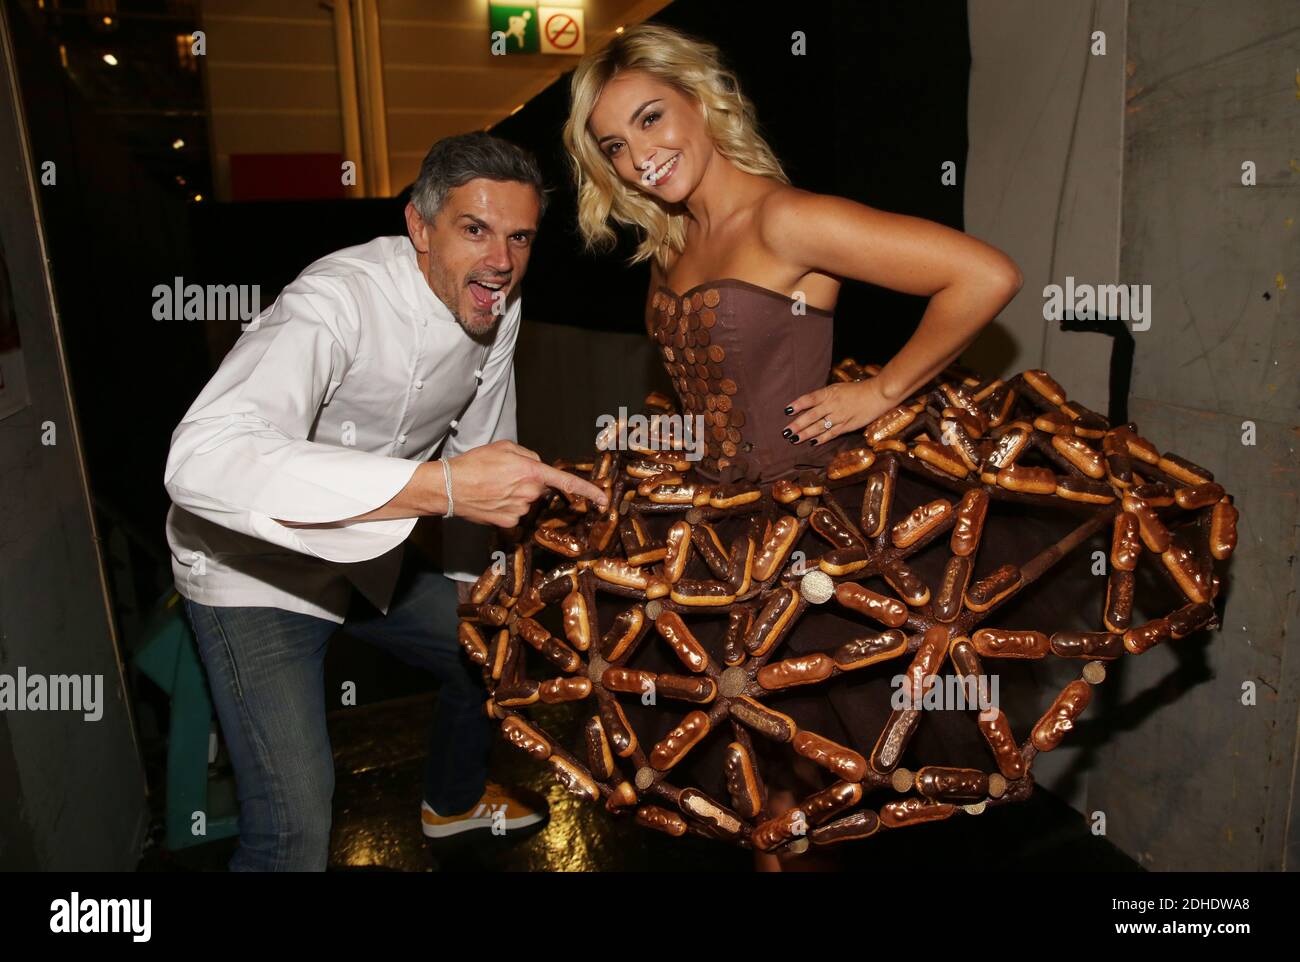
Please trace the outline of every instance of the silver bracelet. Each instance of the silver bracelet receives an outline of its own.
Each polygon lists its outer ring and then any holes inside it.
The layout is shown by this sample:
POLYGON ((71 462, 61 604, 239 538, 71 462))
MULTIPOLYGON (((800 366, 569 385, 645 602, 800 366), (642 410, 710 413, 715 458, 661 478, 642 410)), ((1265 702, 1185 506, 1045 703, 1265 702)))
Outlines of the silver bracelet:
POLYGON ((441 459, 445 482, 445 489, 447 504, 447 511, 443 517, 451 519, 454 515, 454 507, 452 493, 451 473, 448 459, 441 459))

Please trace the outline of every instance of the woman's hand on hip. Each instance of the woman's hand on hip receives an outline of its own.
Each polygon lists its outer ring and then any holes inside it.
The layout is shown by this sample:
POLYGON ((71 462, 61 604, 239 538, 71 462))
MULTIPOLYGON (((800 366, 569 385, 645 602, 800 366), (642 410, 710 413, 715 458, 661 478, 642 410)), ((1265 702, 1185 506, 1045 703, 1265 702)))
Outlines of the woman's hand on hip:
POLYGON ((845 433, 860 431, 895 405, 884 398, 874 377, 859 381, 834 383, 807 393, 794 400, 784 411, 793 416, 783 435, 792 443, 822 444, 845 433), (829 428, 824 425, 827 420, 832 424, 829 428))

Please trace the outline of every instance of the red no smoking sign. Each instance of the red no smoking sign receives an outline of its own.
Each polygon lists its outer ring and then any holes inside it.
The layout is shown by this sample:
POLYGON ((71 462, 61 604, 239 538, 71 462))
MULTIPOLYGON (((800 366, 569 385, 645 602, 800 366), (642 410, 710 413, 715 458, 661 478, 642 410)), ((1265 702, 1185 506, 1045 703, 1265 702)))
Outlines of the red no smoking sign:
POLYGON ((562 51, 569 51, 577 45, 581 36, 581 29, 579 23, 571 14, 563 12, 556 12, 547 17, 543 24, 543 34, 547 43, 556 49, 562 51))
POLYGON ((582 10, 577 8, 570 9, 542 6, 538 10, 538 19, 542 27, 542 53, 583 53, 585 46, 582 36, 582 10))

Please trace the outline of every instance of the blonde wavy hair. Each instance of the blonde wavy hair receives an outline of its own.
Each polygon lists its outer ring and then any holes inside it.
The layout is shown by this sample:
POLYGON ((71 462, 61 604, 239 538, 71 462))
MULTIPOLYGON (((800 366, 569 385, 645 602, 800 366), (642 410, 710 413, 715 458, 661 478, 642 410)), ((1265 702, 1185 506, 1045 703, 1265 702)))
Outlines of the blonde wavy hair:
POLYGON ((790 183, 778 159, 759 132, 753 103, 741 93, 736 76, 724 65, 717 46, 662 25, 645 23, 632 27, 580 61, 572 78, 569 115, 562 135, 574 173, 578 197, 578 227, 587 251, 605 251, 616 245, 617 235, 610 221, 639 228, 642 238, 629 263, 634 264, 652 257, 666 271, 668 253, 683 251, 686 233, 685 210, 672 210, 646 195, 619 176, 587 127, 592 111, 606 84, 623 70, 641 70, 702 104, 705 122, 716 149, 742 171, 790 183))

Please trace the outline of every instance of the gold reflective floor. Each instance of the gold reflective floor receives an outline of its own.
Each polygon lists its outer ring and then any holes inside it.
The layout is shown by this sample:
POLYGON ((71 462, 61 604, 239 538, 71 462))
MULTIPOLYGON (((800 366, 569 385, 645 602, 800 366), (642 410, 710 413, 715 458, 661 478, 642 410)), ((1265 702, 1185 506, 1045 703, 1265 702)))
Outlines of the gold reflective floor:
MULTIPOLYGON (((329 720, 337 773, 331 871, 752 871, 752 854, 721 844, 693 838, 676 839, 637 827, 630 818, 616 818, 567 794, 545 768, 498 740, 493 751, 492 777, 503 784, 524 786, 543 795, 550 802, 551 820, 542 826, 497 837, 484 829, 433 843, 421 834, 419 816, 422 755, 433 697, 418 695, 332 713, 329 720)), ((1092 835, 1081 816, 1041 789, 1024 803, 988 811, 977 820, 966 819, 882 834, 871 840, 829 852, 805 868, 878 871, 902 861, 939 872, 969 871, 972 865, 996 865, 1003 870, 1138 870, 1138 866, 1103 839, 1092 835)), ((222 870, 235 846, 231 839, 175 853, 152 846, 139 866, 146 871, 222 870)))

